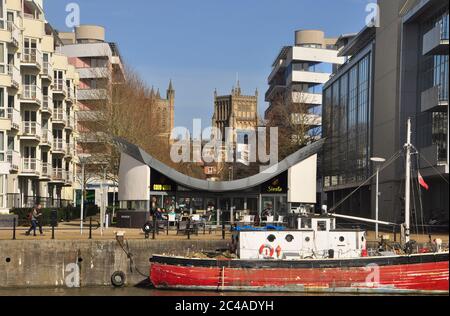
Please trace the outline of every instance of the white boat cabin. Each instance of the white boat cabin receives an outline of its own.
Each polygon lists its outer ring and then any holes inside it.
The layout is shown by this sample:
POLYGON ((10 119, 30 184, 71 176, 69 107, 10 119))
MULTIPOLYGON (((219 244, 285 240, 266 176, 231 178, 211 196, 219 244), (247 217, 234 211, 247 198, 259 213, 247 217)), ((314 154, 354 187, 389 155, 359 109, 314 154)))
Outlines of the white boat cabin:
POLYGON ((238 229, 232 234, 233 245, 239 258, 245 260, 289 260, 312 259, 325 259, 358 258, 366 255, 366 232, 360 230, 336 229, 336 219, 331 217, 317 216, 310 216, 298 218, 298 229, 273 230, 265 229, 238 229))

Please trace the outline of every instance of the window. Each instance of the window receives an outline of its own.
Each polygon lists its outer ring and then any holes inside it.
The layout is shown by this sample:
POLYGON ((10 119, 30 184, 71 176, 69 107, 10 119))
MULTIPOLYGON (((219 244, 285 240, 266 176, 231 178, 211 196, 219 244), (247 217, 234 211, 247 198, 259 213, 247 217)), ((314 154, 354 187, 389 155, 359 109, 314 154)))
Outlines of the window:
POLYGON ((4 0, 0 0, 0 28, 4 29, 5 27, 5 5, 4 0))
POLYGON ((5 74, 7 71, 7 55, 5 43, 1 43, 0 41, 0 73, 5 74))
POLYGON ((4 131, 0 131, 0 162, 5 162, 5 133, 4 131))
POLYGON ((5 118, 7 117, 5 99, 5 90, 4 88, 0 88, 0 118, 5 118))
POLYGON ((327 222, 325 221, 318 221, 317 224, 317 231, 326 231, 327 229, 327 222))

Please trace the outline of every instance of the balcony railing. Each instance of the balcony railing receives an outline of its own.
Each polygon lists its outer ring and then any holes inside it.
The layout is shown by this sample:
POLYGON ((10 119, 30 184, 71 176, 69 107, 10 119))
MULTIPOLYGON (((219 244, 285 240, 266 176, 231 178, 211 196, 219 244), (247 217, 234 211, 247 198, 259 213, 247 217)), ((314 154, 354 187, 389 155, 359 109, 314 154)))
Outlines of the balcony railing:
POLYGON ((53 118, 53 122, 56 123, 65 123, 65 113, 62 108, 54 108, 53 118))
POLYGON ((53 100, 50 96, 46 95, 44 95, 43 98, 42 107, 42 111, 45 111, 51 113, 53 112, 53 110, 51 106, 53 102, 53 100))
POLYGON ((74 129, 75 125, 75 121, 74 116, 70 115, 66 115, 66 128, 74 129))
POLYGON ((21 77, 20 71, 15 65, 9 64, 8 65, 8 73, 11 78, 11 80, 12 86, 13 86, 17 89, 18 89, 20 85, 21 77))
POLYGON ((40 68, 41 68, 42 60, 42 53, 39 49, 35 48, 24 48, 23 57, 22 62, 26 64, 33 64, 40 68))
POLYGON ((52 175, 52 167, 50 163, 47 163, 43 162, 41 168, 41 177, 50 178, 52 175))
POLYGON ((51 79, 53 71, 52 66, 50 62, 43 62, 43 66, 42 73, 43 71, 43 76, 45 76, 51 79))
POLYGON ((20 113, 17 109, 13 108, 8 108, 7 111, 7 116, 11 121, 11 127, 17 130, 20 128, 20 113))
POLYGON ((64 171, 65 175, 65 182, 68 184, 72 184, 74 182, 73 173, 69 171, 66 170, 64 171))
POLYGON ((65 152, 65 141, 64 143, 63 139, 54 139, 53 142, 53 151, 56 152, 65 152))
POLYGON ((24 121, 23 124, 23 136, 36 137, 34 138, 40 139, 41 135, 41 129, 40 125, 36 122, 30 121, 24 121))
POLYGON ((52 179, 53 181, 57 181, 64 182, 66 178, 65 174, 65 170, 64 170, 61 168, 53 168, 52 173, 52 179))
POLYGON ((16 151, 10 150, 8 151, 7 152, 7 161, 10 165, 10 169, 14 171, 18 171, 19 170, 20 158, 20 153, 16 151))
POLYGON ((75 148, 73 143, 66 143, 65 147, 66 149, 66 155, 69 156, 73 156, 74 154, 74 152, 75 148))
POLYGON ((42 96, 40 88, 36 85, 23 85, 22 98, 23 100, 30 101, 34 101, 41 105, 42 102, 42 96))
POLYGON ((54 83, 53 91, 57 93, 62 93, 66 95, 67 93, 67 87, 63 79, 56 79, 55 78, 54 83))
POLYGON ((46 129, 42 129, 42 135, 41 142, 46 145, 51 146, 53 142, 52 143, 53 137, 52 132, 46 129))
POLYGON ((22 173, 33 174, 38 174, 40 169, 39 166, 39 160, 38 160, 35 158, 22 158, 22 173))
POLYGON ((17 25, 12 21, 7 21, 7 27, 8 31, 11 33, 11 43, 17 47, 19 47, 20 39, 20 31, 17 25))

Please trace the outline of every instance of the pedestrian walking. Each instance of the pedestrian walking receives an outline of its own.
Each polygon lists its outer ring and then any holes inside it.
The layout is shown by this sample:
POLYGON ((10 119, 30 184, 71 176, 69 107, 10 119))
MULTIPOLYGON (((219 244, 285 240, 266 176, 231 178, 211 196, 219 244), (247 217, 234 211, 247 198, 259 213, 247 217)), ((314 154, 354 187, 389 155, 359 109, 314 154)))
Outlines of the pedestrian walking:
POLYGON ((39 204, 37 204, 30 213, 31 225, 30 229, 26 232, 26 235, 29 236, 32 230, 33 232, 33 236, 36 236, 36 228, 39 227, 40 234, 41 236, 43 235, 43 231, 42 226, 39 221, 39 217, 43 216, 42 215, 41 209, 41 205, 39 204))

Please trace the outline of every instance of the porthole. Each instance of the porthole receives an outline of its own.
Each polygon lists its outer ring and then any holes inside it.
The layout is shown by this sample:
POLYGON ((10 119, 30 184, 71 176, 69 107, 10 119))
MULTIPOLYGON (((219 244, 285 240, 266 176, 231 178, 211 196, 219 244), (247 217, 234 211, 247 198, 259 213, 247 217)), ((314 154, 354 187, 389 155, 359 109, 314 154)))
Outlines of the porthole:
POLYGON ((342 235, 339 239, 340 242, 344 242, 345 240, 345 239, 342 235))
POLYGON ((10 263, 11 262, 11 258, 7 257, 6 260, 7 263, 10 263))
POLYGON ((268 236, 267 239, 269 242, 274 242, 276 239, 275 235, 272 234, 268 236))
POLYGON ((310 240, 310 237, 306 237, 305 240, 307 242, 311 241, 310 240))
POLYGON ((285 239, 286 239, 286 241, 290 243, 291 242, 294 240, 294 236, 290 234, 288 235, 287 235, 285 239))

